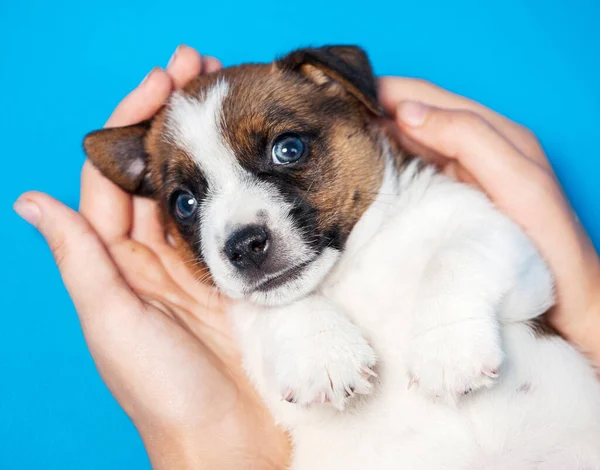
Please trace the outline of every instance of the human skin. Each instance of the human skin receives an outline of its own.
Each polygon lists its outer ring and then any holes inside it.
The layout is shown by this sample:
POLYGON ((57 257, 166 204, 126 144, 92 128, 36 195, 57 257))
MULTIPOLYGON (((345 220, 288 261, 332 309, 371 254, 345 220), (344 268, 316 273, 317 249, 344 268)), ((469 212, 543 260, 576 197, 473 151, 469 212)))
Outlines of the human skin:
MULTIPOLYGON (((83 166, 79 213, 38 191, 23 194, 15 204, 15 210, 38 229, 47 240, 79 316, 87 343, 103 380, 139 430, 154 469, 285 469, 290 449, 286 436, 275 424, 241 369, 239 352, 223 313, 229 302, 210 286, 198 282, 194 264, 181 259, 165 238, 154 201, 125 194, 87 162, 83 166)), ((390 115, 398 138, 405 146, 440 165, 445 172, 486 192, 499 208, 523 227, 543 254, 556 277, 558 304, 549 315, 554 327, 600 364, 600 261, 590 241, 572 211, 536 138, 526 129, 476 103, 419 80, 390 77, 380 79, 380 99, 390 115)), ((199 74, 219 70, 220 62, 181 45, 165 70, 157 68, 118 105, 106 126, 124 126, 150 118, 163 104, 169 94, 199 74)))

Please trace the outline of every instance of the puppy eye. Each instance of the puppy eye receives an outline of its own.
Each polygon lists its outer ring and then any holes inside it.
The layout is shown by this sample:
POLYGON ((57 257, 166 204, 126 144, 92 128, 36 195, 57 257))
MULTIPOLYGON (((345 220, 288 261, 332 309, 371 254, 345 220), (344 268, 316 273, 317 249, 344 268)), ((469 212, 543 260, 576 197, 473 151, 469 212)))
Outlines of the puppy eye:
POLYGON ((285 134, 278 137, 275 141, 272 148, 272 156, 274 164, 289 164, 298 161, 306 152, 307 147, 299 136, 292 134, 285 134))
POLYGON ((196 212, 198 204, 196 198, 190 193, 186 191, 178 191, 174 197, 174 211, 176 216, 180 221, 185 222, 190 222, 196 212))

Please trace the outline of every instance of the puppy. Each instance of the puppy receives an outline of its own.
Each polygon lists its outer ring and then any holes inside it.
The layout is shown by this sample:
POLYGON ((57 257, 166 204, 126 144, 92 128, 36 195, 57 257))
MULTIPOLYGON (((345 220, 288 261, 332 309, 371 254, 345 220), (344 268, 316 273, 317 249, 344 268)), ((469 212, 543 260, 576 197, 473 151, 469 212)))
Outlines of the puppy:
POLYGON ((247 373, 277 420, 290 433, 294 446, 291 469, 380 469, 600 469, 600 386, 589 363, 566 342, 537 328, 539 318, 553 303, 552 280, 545 263, 519 228, 496 210, 485 196, 471 187, 454 182, 423 162, 403 152, 386 133, 372 69, 364 52, 357 47, 341 46, 298 50, 270 64, 244 64, 198 78, 173 96, 152 120, 128 127, 94 131, 83 142, 88 157, 105 175, 128 192, 157 199, 166 228, 185 258, 205 262, 217 287, 237 301, 228 314, 240 344, 247 373))

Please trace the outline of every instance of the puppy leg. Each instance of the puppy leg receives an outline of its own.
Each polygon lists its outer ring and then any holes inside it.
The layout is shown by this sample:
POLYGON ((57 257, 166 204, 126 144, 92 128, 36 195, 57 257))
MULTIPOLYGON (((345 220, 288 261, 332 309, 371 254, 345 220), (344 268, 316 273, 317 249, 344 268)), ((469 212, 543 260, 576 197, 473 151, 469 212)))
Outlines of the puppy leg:
POLYGON ((554 281, 546 263, 538 253, 531 247, 529 257, 522 263, 516 284, 504 297, 498 312, 502 323, 518 322, 533 319, 547 312, 553 305, 555 301, 554 294, 554 281))
POLYGON ((506 276, 489 257, 471 241, 451 242, 437 252, 430 261, 425 271, 420 287, 407 354, 407 364, 409 372, 409 387, 415 385, 426 394, 436 397, 454 398, 482 387, 492 386, 497 377, 503 357, 498 319, 496 313, 497 308, 507 287, 506 276))
POLYGON ((516 322, 528 320, 542 313, 553 301, 551 276, 544 262, 529 240, 518 226, 498 212, 482 206, 472 195, 460 203, 464 210, 453 213, 452 225, 437 227, 441 237, 437 250, 430 258, 422 278, 415 311, 408 354, 409 384, 419 384, 420 389, 431 395, 455 397, 495 383, 503 357, 500 338, 500 322, 516 322))
MULTIPOLYGON (((247 371, 257 382, 264 395, 275 396, 292 403, 307 405, 318 403, 329 403, 342 410, 348 398, 355 394, 369 394, 372 388, 369 380, 374 374, 371 369, 376 361, 375 353, 362 335, 358 327, 350 322, 335 304, 321 296, 313 295, 287 306, 265 309, 256 315, 251 324, 246 320, 242 341, 247 371)), ((241 312, 237 318, 244 317, 241 312)))

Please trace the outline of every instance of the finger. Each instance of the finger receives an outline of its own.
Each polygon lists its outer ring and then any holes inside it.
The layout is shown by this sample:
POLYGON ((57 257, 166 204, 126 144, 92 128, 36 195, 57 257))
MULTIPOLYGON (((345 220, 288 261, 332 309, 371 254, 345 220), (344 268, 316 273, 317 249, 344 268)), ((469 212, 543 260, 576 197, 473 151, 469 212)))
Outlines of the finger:
POLYGON ((28 192, 21 196, 14 205, 15 211, 39 230, 48 243, 67 289, 81 318, 82 324, 101 307, 103 311, 110 311, 110 305, 116 301, 122 310, 131 307, 139 308, 142 304, 124 281, 98 236, 82 216, 49 196, 39 192, 28 192))
MULTIPOLYGON (((152 293, 159 296, 168 297, 171 303, 183 305, 192 298, 196 299, 195 303, 210 308, 220 305, 225 300, 215 295, 214 289, 204 283, 208 274, 208 267, 198 263, 196 258, 182 259, 181 255, 167 241, 164 227, 160 222, 158 208, 156 202, 146 198, 134 197, 134 219, 130 243, 137 243, 150 249, 147 253, 143 253, 138 249, 138 254, 146 256, 157 256, 161 263, 153 262, 154 266, 162 266, 149 272, 137 272, 131 279, 124 268, 123 271, 128 283, 138 292, 152 293), (170 286, 167 290, 156 291, 157 286, 170 286), (169 276, 165 276, 165 269, 169 276)), ((118 261, 119 250, 128 250, 127 243, 112 247, 111 252, 118 261)), ((138 263, 142 266, 149 265, 149 263, 138 263)))
MULTIPOLYGON (((106 178, 88 161, 83 166, 81 177, 80 211, 105 243, 110 243, 120 238, 127 236, 131 227, 132 207, 131 197, 106 178)), ((147 77, 138 88, 134 90, 119 104, 106 124, 107 127, 129 125, 149 118, 161 107, 171 91, 172 83, 168 74, 160 69, 154 69, 147 77)))
POLYGON ((459 164, 455 161, 449 161, 443 168, 443 173, 455 180, 465 183, 469 184, 481 190, 483 190, 476 179, 466 170, 459 164))
POLYGON ((134 197, 133 202, 134 209, 133 224, 130 236, 133 239, 148 246, 153 247, 166 244, 165 236, 163 227, 160 221, 158 207, 156 201, 146 198, 138 197, 134 197))
POLYGON ((88 160, 84 164, 81 174, 81 190, 79 211, 89 222, 103 242, 107 245, 122 239, 128 235, 131 229, 133 209, 131 196, 101 174, 99 170, 88 160))
POLYGON ((445 157, 425 146, 417 142, 405 135, 400 135, 399 141, 403 149, 414 155, 417 155, 427 162, 435 165, 445 174, 453 179, 482 189, 476 179, 456 161, 445 157))
POLYGON ((156 66, 147 76, 138 87, 128 94, 118 105, 106 123, 105 127, 116 127, 134 124, 152 117, 162 106, 172 90, 173 85, 170 76, 165 71, 156 66))
POLYGON ((587 303, 586 292, 594 292, 594 287, 585 284, 591 278, 585 275, 574 281, 578 273, 589 273, 590 260, 594 259, 592 246, 582 230, 578 230, 573 213, 553 174, 525 157, 493 127, 478 115, 467 111, 453 111, 424 107, 421 103, 407 102, 399 107, 398 118, 402 132, 420 144, 458 163, 472 175, 500 209, 523 228, 545 258, 556 278, 558 306, 567 305, 582 308, 587 303))
POLYGON ((438 154, 427 147, 415 141, 401 131, 402 130, 395 121, 384 119, 381 124, 386 128, 392 138, 399 143, 401 148, 410 154, 421 157, 422 159, 439 167, 444 167, 449 161, 449 159, 438 154))
POLYGON ((414 102, 404 102, 398 109, 398 122, 402 132, 415 142, 431 151, 457 162, 472 175, 484 190, 494 199, 511 192, 511 187, 517 190, 531 174, 537 167, 520 153, 518 149, 485 120, 473 112, 465 111, 452 111, 430 107, 414 102))
POLYGON ((392 121, 384 120, 383 125, 387 127, 390 133, 400 145, 402 149, 410 154, 415 155, 421 158, 425 161, 438 167, 446 175, 456 180, 473 185, 477 187, 481 188, 475 178, 456 161, 443 156, 422 144, 412 139, 407 135, 403 134, 397 124, 392 121))
POLYGON ((396 115, 398 105, 404 101, 418 101, 433 107, 460 110, 471 111, 480 115, 494 127, 521 152, 529 157, 545 168, 550 169, 550 165, 539 143, 535 137, 529 130, 482 105, 472 100, 450 92, 423 80, 398 77, 382 77, 379 82, 379 98, 386 111, 392 116, 396 115))
POLYGON ((194 49, 182 44, 176 49, 167 66, 166 70, 169 75, 170 76, 175 88, 181 88, 191 80, 196 77, 202 72, 203 66, 203 60, 198 52, 194 49))
POLYGON ((205 74, 212 73, 217 71, 223 68, 222 63, 217 59, 213 57, 208 56, 204 56, 204 63, 202 73, 205 74))

